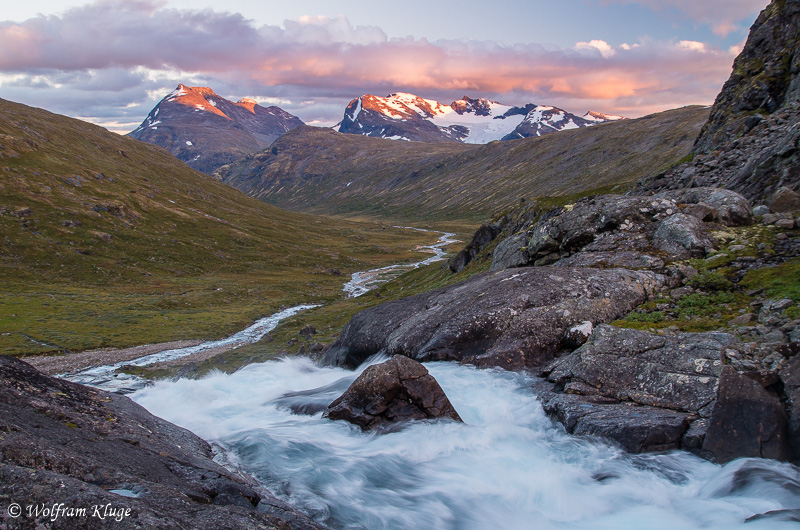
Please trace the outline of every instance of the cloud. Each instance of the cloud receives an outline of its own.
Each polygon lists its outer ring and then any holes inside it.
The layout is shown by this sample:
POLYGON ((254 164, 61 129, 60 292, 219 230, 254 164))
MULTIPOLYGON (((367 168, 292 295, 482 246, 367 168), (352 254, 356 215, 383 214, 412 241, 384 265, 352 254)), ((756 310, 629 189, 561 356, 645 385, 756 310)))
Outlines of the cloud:
POLYGON ((770 0, 601 0, 605 4, 617 3, 640 4, 659 11, 670 10, 678 11, 693 21, 709 25, 716 34, 724 37, 733 32, 742 29, 739 25, 743 22, 749 25, 753 19, 753 15, 766 7, 770 0))
POLYGON ((119 123, 145 115, 155 102, 179 83, 210 86, 221 95, 233 97, 278 98, 292 103, 280 106, 308 121, 336 123, 349 100, 368 91, 380 95, 403 90, 448 102, 465 94, 488 97, 512 104, 532 102, 559 105, 578 113, 590 109, 633 116, 692 103, 710 104, 731 70, 731 52, 693 41, 657 42, 648 40, 615 46, 600 40, 576 43, 570 50, 533 44, 502 45, 494 42, 463 40, 389 39, 379 27, 351 25, 345 17, 305 17, 279 25, 258 26, 238 14, 164 8, 160 2, 102 1, 67 11, 63 16, 40 16, 20 23, 0 22, 0 95, 19 101, 31 100, 56 112, 119 123))

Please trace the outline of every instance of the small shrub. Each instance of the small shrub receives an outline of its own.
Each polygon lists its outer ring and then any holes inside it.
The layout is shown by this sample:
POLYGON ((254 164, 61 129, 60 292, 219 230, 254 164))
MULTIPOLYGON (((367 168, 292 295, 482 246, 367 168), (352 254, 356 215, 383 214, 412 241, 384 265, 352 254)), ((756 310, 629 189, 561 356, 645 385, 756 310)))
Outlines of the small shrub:
POLYGON ((664 320, 665 316, 663 312, 659 311, 655 311, 650 313, 643 313, 635 312, 628 315, 625 320, 629 322, 648 323, 656 323, 664 320))
POLYGON ((687 284, 692 287, 707 291, 728 291, 732 290, 734 286, 732 282, 727 279, 723 274, 717 271, 709 271, 707 270, 699 273, 688 280, 687 284))

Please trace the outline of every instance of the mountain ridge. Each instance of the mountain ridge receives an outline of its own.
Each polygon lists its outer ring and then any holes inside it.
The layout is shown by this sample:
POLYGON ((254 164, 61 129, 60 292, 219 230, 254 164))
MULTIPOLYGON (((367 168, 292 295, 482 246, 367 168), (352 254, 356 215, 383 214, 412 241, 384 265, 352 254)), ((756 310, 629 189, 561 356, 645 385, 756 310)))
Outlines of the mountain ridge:
POLYGON ((530 103, 524 106, 511 106, 483 98, 471 98, 466 95, 448 105, 405 92, 397 92, 384 97, 365 94, 353 100, 347 105, 342 120, 333 128, 339 132, 389 139, 432 142, 459 142, 475 144, 483 144, 498 140, 508 140, 540 135, 556 131, 590 126, 607 121, 614 121, 625 118, 589 111, 582 117, 555 107, 530 103))

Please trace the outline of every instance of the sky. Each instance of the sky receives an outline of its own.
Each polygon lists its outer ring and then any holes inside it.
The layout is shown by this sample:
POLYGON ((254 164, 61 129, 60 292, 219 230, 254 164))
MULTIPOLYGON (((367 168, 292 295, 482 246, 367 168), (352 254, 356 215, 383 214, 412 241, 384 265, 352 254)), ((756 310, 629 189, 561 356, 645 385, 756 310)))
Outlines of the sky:
POLYGON ((208 86, 227 99, 254 98, 263 105, 277 105, 311 125, 332 126, 340 120, 348 102, 362 94, 385 95, 402 91, 447 103, 464 96, 488 98, 509 105, 540 104, 557 106, 580 115, 589 110, 634 117, 691 104, 712 104, 746 38, 749 27, 769 0, 289 0, 94 0, 31 0, 5 4, 0 12, 0 97, 96 123, 121 134, 134 130, 156 104, 180 83, 190 86, 208 86))

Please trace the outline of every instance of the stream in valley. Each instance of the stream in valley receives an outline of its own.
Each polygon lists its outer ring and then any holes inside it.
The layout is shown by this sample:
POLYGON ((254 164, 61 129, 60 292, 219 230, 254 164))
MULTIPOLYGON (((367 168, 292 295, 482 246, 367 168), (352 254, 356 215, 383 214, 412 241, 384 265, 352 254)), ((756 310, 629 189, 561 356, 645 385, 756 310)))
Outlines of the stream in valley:
POLYGON ((422 252, 432 252, 432 256, 422 261, 408 264, 399 264, 353 273, 351 279, 344 285, 343 290, 350 297, 356 297, 362 295, 380 284, 384 283, 409 270, 443 260, 446 254, 445 247, 459 241, 453 238, 454 233, 436 231, 410 227, 395 227, 426 232, 432 232, 441 234, 437 242, 431 245, 418 245, 415 250, 422 252))

